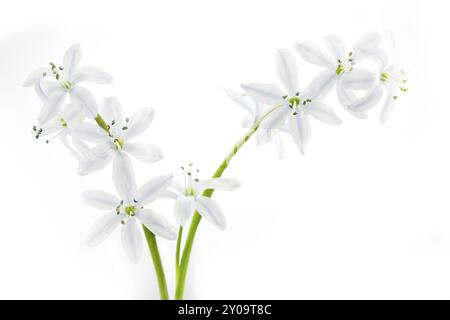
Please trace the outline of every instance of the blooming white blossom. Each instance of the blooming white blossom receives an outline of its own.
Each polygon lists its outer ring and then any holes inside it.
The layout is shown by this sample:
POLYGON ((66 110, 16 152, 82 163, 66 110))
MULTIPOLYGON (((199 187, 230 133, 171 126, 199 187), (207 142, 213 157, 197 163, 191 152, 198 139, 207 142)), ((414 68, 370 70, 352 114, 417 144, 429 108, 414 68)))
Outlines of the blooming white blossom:
MULTIPOLYGON (((248 96, 241 94, 239 94, 232 90, 224 88, 225 93, 237 104, 239 105, 247 111, 247 114, 244 118, 242 122, 242 127, 249 128, 253 126, 260 118, 264 113, 264 107, 256 100, 248 96)), ((256 134, 256 141, 257 145, 262 145, 266 143, 271 140, 273 140, 280 159, 284 156, 284 144, 278 130, 269 130, 259 129, 256 134)))
POLYGON ((162 151, 157 147, 151 144, 130 142, 132 139, 141 134, 148 128, 152 121, 154 116, 154 112, 152 108, 142 108, 129 118, 125 118, 122 107, 116 97, 108 97, 103 100, 100 107, 102 115, 108 130, 90 122, 85 122, 81 123, 74 128, 74 132, 77 137, 87 142, 97 143, 97 145, 88 151, 82 145, 80 149, 83 156, 80 160, 78 172, 81 176, 102 169, 112 160, 115 155, 125 152, 130 154, 145 163, 151 164, 162 159, 163 155, 162 151))
POLYGON ((112 76, 105 71, 97 67, 91 66, 87 66, 79 68, 79 63, 81 59, 82 55, 81 49, 79 44, 75 44, 68 49, 64 55, 62 64, 59 68, 55 63, 51 62, 48 67, 40 68, 29 75, 24 82, 24 86, 34 86, 36 92, 43 102, 43 106, 38 117, 38 121, 41 126, 45 126, 47 122, 53 119, 65 102, 67 95, 69 95, 72 101, 82 105, 85 109, 87 117, 95 118, 98 112, 98 108, 95 100, 91 92, 84 88, 78 85, 80 82, 89 81, 101 84, 107 84, 113 82, 112 76))
MULTIPOLYGON (((396 51, 392 44, 392 56, 391 60, 385 50, 380 49, 372 50, 370 53, 375 61, 376 60, 379 66, 379 71, 373 74, 377 80, 369 91, 365 95, 349 104, 348 108, 356 112, 365 111, 370 109, 376 106, 383 96, 383 91, 386 92, 382 110, 379 118, 381 123, 385 123, 393 110, 394 104, 398 97, 398 93, 407 91, 405 85, 407 81, 403 70, 399 67, 397 55, 396 51)), ((359 79, 355 75, 351 74, 343 80, 345 86, 360 90, 359 79)))
POLYGON ((260 129, 280 130, 284 128, 287 121, 287 129, 292 136, 294 141, 302 154, 304 154, 305 148, 310 138, 311 131, 309 117, 311 116, 321 121, 334 125, 339 125, 341 121, 330 107, 321 101, 325 96, 323 92, 326 88, 326 83, 319 78, 314 79, 304 91, 300 92, 298 81, 299 81, 298 70, 295 59, 286 49, 280 49, 276 56, 276 65, 277 73, 286 90, 282 91, 278 86, 271 84, 255 83, 243 84, 242 87, 247 93, 258 101, 273 108, 265 117, 260 126, 260 129))
POLYGON ((345 43, 339 36, 333 34, 326 36, 324 40, 333 57, 331 57, 320 47, 314 43, 307 41, 299 41, 295 43, 295 47, 302 57, 308 62, 327 68, 317 76, 316 81, 320 83, 321 93, 317 98, 319 99, 326 95, 332 90, 335 85, 338 98, 342 106, 353 115, 359 118, 367 118, 366 112, 351 110, 348 106, 358 98, 349 89, 343 85, 341 80, 345 78, 350 73, 354 75, 355 79, 358 78, 360 89, 365 89, 372 88, 376 79, 372 73, 364 69, 355 67, 356 64, 365 58, 371 58, 381 42, 381 37, 379 33, 375 32, 369 32, 364 35, 356 43, 351 50, 347 50, 345 43))
POLYGON ((134 262, 138 261, 142 252, 142 231, 139 227, 141 223, 152 232, 160 237, 171 240, 176 239, 177 235, 176 229, 163 217, 154 211, 144 207, 150 204, 160 196, 168 187, 172 181, 172 175, 161 176, 150 180, 138 189, 136 185, 134 171, 129 157, 125 154, 120 154, 114 158, 113 167, 113 181, 119 197, 112 194, 97 190, 87 191, 82 194, 82 198, 86 204, 94 208, 107 211, 94 225, 90 230, 87 241, 88 245, 95 246, 101 243, 107 238, 120 226, 122 227, 121 233, 122 243, 126 253, 130 259, 134 262))
POLYGON ((241 184, 237 179, 221 178, 215 178, 204 180, 199 180, 197 176, 199 170, 194 170, 193 165, 189 164, 188 168, 182 167, 185 177, 183 185, 174 181, 171 186, 174 192, 165 193, 165 196, 175 199, 175 205, 174 210, 176 220, 180 226, 185 226, 186 223, 194 213, 197 210, 202 217, 218 228, 224 230, 226 227, 226 220, 222 211, 216 202, 209 197, 202 196, 203 191, 208 189, 230 191, 237 189, 241 184))

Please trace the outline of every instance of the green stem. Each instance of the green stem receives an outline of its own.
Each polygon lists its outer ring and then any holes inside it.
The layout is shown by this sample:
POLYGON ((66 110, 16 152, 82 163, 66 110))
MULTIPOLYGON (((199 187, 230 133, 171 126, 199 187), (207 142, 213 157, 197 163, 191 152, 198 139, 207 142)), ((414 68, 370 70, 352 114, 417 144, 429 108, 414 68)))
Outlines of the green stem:
MULTIPOLYGON (((168 290, 164 270, 162 264, 156 239, 154 234, 143 225, 144 232, 151 255, 157 277, 159 288, 161 300, 168 300, 169 298, 168 290)), ((110 128, 109 126, 100 114, 96 114, 95 120, 99 127, 106 131, 110 136, 110 128)))
POLYGON ((169 295, 163 267, 162 264, 155 235, 149 230, 144 226, 143 227, 144 233, 147 241, 148 247, 149 247, 156 273, 157 276, 161 300, 169 300, 169 295))
POLYGON ((175 259, 176 267, 176 278, 178 277, 180 260, 180 255, 182 238, 183 228, 180 226, 178 234, 178 236, 176 248, 176 261, 175 259))
MULTIPOLYGON (((186 279, 188 265, 197 229, 202 218, 197 210, 194 215, 187 235, 182 257, 179 266, 177 274, 177 280, 175 298, 177 300, 183 299, 183 297, 186 279)), ((282 106, 277 106, 261 117, 233 147, 217 169, 212 178, 220 178, 232 159, 240 149, 254 134, 258 129, 261 123, 265 118, 269 114, 282 106)), ((214 190, 209 189, 204 191, 202 195, 206 197, 212 197, 214 190)))

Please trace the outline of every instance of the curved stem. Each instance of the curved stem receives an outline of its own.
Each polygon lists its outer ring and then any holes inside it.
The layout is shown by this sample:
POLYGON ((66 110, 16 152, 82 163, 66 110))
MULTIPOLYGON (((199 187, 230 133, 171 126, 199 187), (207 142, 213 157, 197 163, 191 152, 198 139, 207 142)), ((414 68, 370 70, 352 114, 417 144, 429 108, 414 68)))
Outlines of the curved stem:
POLYGON ((156 273, 157 276, 161 300, 169 300, 169 295, 166 281, 164 271, 161 260, 155 235, 149 230, 144 226, 143 227, 144 233, 147 241, 148 247, 149 247, 156 273))
MULTIPOLYGON (((144 226, 143 227, 144 232, 147 242, 149 248, 157 277, 161 300, 168 300, 169 298, 168 290, 164 271, 156 239, 154 234, 144 226)), ((94 119, 99 127, 106 131, 110 136, 110 127, 99 113, 94 119)))
POLYGON ((178 277, 180 260, 180 255, 182 238, 183 228, 180 226, 178 234, 178 236, 176 248, 176 261, 175 259, 176 267, 176 278, 178 277))
MULTIPOLYGON (((183 297, 186 279, 188 265, 197 229, 202 218, 200 214, 196 211, 193 217, 188 234, 186 238, 185 246, 183 252, 177 275, 175 299, 180 301, 183 297)), ((232 149, 225 158, 212 177, 216 178, 220 178, 232 159, 243 145, 251 138, 258 129, 261 123, 265 118, 268 115, 282 106, 277 106, 258 119, 255 123, 239 141, 234 145, 232 149)), ((214 190, 209 189, 204 191, 202 195, 206 197, 212 197, 214 190)))

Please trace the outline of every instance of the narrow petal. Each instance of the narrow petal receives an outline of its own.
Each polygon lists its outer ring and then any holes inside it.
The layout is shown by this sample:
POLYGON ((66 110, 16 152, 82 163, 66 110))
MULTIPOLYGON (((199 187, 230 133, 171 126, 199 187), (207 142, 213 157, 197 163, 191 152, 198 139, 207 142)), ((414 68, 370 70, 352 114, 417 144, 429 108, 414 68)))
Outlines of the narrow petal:
POLYGON ((365 112, 356 112, 348 109, 349 106, 353 103, 358 100, 358 97, 350 90, 343 88, 342 84, 338 81, 336 86, 336 90, 338 99, 345 110, 354 116, 360 119, 366 119, 367 117, 367 113, 365 112))
POLYGON ((137 263, 142 255, 142 247, 143 245, 142 232, 138 223, 135 218, 130 218, 125 221, 125 223, 122 228, 122 232, 121 236, 122 240, 122 244, 126 254, 133 263, 137 263))
POLYGON ((117 191, 122 200, 129 204, 134 202, 134 196, 135 198, 137 188, 135 178, 134 169, 132 163, 130 159, 125 153, 121 152, 116 152, 113 161, 113 181, 117 191))
POLYGON ((299 86, 298 81, 299 80, 298 69, 295 59, 289 51, 285 49, 281 49, 277 52, 276 59, 276 67, 277 73, 281 81, 285 87, 290 97, 295 96, 299 90, 299 86))
POLYGON ((175 240, 177 237, 177 231, 175 227, 166 219, 152 210, 148 209, 142 209, 136 213, 135 217, 148 229, 156 235, 169 240, 175 240))
POLYGON ((318 74, 305 89, 301 92, 301 96, 309 99, 322 101, 328 96, 331 90, 332 90, 337 79, 337 75, 335 71, 327 69, 318 74))
POLYGON ((311 42, 307 41, 299 41, 295 43, 295 48, 304 59, 309 62, 318 65, 331 69, 335 69, 337 66, 337 62, 333 61, 326 53, 325 51, 315 44, 311 42))
POLYGON ((198 193, 200 193, 204 190, 209 189, 213 189, 227 191, 231 191, 235 190, 241 186, 241 182, 240 181, 236 179, 224 178, 211 178, 213 179, 202 180, 196 184, 195 188, 198 193))
POLYGON ((65 105, 61 111, 61 116, 68 125, 72 126, 78 122, 82 121, 85 118, 84 109, 80 104, 73 103, 69 103, 65 105))
POLYGON ((51 69, 47 68, 39 68, 31 73, 25 80, 23 83, 23 86, 26 87, 34 85, 40 82, 42 78, 44 78, 46 74, 51 74, 51 69))
POLYGON ((100 244, 111 235, 116 228, 120 225, 122 217, 121 215, 117 215, 116 212, 109 212, 96 221, 88 233, 87 240, 87 245, 92 247, 96 246, 100 244))
POLYGON ((39 115, 38 120, 41 126, 43 126, 49 121, 53 119, 57 114, 63 105, 66 97, 65 91, 59 90, 54 92, 47 98, 47 99, 42 108, 39 115))
POLYGON ((226 221, 224 216, 221 210, 215 201, 209 198, 205 197, 200 197, 197 201, 197 209, 201 216, 211 223, 215 226, 224 231, 226 227, 226 221))
POLYGON ((135 198, 139 203, 141 205, 145 205, 150 203, 157 199, 161 193, 168 189, 171 184, 173 180, 173 175, 165 175, 163 176, 157 177, 150 180, 141 187, 138 191, 135 198))
POLYGON ((382 96, 382 87, 383 86, 379 85, 374 88, 374 89, 370 91, 365 95, 350 105, 349 104, 348 109, 354 111, 359 112, 368 110, 376 105, 380 100, 382 96))
POLYGON ((394 108, 395 100, 394 95, 393 95, 389 93, 386 98, 386 100, 383 106, 380 116, 380 121, 382 124, 386 123, 386 122, 390 116, 394 108))
POLYGON ((78 137, 83 140, 96 143, 105 143, 109 142, 110 139, 107 134, 106 131, 101 128, 95 124, 90 122, 84 122, 77 124, 73 129, 73 133, 78 137))
POLYGON ((88 81, 100 84, 108 84, 113 82, 113 77, 109 73, 102 69, 94 66, 87 66, 77 69, 73 75, 72 84, 76 84, 83 81, 88 81))
POLYGON ((90 118, 95 118, 98 114, 98 108, 97 103, 92 93, 86 89, 82 87, 76 86, 77 87, 73 87, 70 91, 70 96, 73 102, 78 103, 84 106, 86 111, 86 115, 90 118))
POLYGON ((261 123, 259 129, 265 130, 269 129, 273 130, 274 129, 280 129, 285 123, 288 116, 292 111, 289 107, 283 106, 279 107, 268 114, 261 123))
POLYGON ((375 47, 380 45, 381 41, 381 37, 380 33, 372 31, 364 34, 357 42, 354 47, 355 48, 368 47, 375 47))
POLYGON ((382 71, 387 65, 389 60, 388 57, 387 53, 383 50, 379 48, 375 47, 368 47, 364 48, 362 47, 355 50, 355 58, 357 58, 357 60, 361 60, 364 58, 366 58, 378 64, 379 67, 382 71))
POLYGON ((70 80, 72 80, 74 74, 77 69, 82 56, 80 45, 77 43, 66 50, 63 60, 63 64, 64 74, 68 76, 66 77, 70 80))
POLYGON ((90 190, 82 193, 82 201, 86 204, 94 208, 102 210, 112 210, 116 208, 120 203, 120 199, 113 195, 109 193, 101 191, 95 190, 90 190))
POLYGON ((332 125, 337 125, 341 124, 342 120, 338 117, 334 111, 334 110, 324 103, 316 101, 312 101, 305 106, 305 112, 307 113, 318 120, 332 125))
POLYGON ((243 108, 248 111, 249 114, 253 116, 255 113, 255 111, 250 101, 240 94, 237 93, 232 90, 225 88, 223 88, 224 92, 226 93, 228 97, 232 99, 235 103, 239 105, 243 108))
POLYGON ((119 101, 116 97, 107 97, 102 100, 102 101, 100 105, 100 109, 102 114, 102 116, 106 122, 110 125, 111 125, 113 121, 116 123, 120 122, 120 125, 123 125, 123 122, 125 118, 124 116, 123 109, 119 101))
POLYGON ((112 154, 108 156, 103 158, 83 158, 79 159, 79 163, 77 171, 80 176, 84 176, 101 170, 105 168, 111 161, 113 158, 112 154))
POLYGON ((301 153, 304 154, 307 145, 309 141, 311 135, 311 131, 309 119, 308 115, 307 115, 302 112, 299 112, 295 115, 290 116, 288 121, 291 134, 294 141, 301 153))
POLYGON ((187 222, 192 216, 194 213, 196 209, 195 199, 191 196, 186 196, 182 195, 177 197, 174 208, 175 216, 177 222, 180 226, 184 227, 187 222))
POLYGON ((275 147, 276 147, 279 158, 280 159, 282 159, 283 158, 285 154, 285 150, 283 140, 280 134, 276 134, 274 138, 275 147))
POLYGON ((346 46, 344 41, 338 36, 334 34, 332 34, 325 37, 324 40, 327 46, 333 55, 333 57, 337 60, 344 60, 348 54, 346 46))
POLYGON ((341 83, 345 88, 353 90, 362 90, 371 88, 375 86, 377 79, 376 74, 367 70, 363 69, 355 69, 352 71, 344 74, 341 78, 341 83))
POLYGON ((136 143, 126 143, 124 149, 124 150, 143 162, 148 164, 152 164, 162 159, 164 156, 160 148, 153 145, 148 144, 136 143))
POLYGON ((250 83, 246 84, 242 84, 241 87, 246 91, 248 95, 252 97, 256 100, 260 102, 272 106, 282 105, 285 101, 282 97, 286 94, 282 91, 276 86, 272 84, 256 83, 250 83))
POLYGON ((134 114, 130 119, 128 124, 128 128, 126 131, 126 140, 130 140, 144 132, 148 128, 152 121, 154 116, 154 110, 151 108, 143 108, 134 114))

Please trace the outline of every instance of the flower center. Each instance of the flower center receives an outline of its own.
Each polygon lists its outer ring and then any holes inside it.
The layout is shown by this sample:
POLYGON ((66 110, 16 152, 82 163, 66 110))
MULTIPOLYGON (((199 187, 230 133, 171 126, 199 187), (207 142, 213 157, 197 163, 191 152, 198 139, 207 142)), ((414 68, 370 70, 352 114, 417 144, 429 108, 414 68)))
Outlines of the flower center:
POLYGON ((195 188, 194 187, 194 183, 199 182, 198 176, 199 170, 194 167, 193 163, 188 163, 190 164, 186 167, 182 166, 181 168, 184 173, 185 183, 185 195, 188 196, 195 196, 196 192, 195 188))
POLYGON ((343 74, 343 73, 352 71, 355 64, 352 51, 351 53, 350 51, 347 58, 343 60, 339 59, 337 60, 338 64, 337 68, 336 69, 336 74, 339 75, 343 74))
MULTIPOLYGON (((402 70, 398 70, 394 71, 385 72, 387 71, 385 71, 380 74, 380 81, 394 90, 398 90, 398 89, 402 92, 407 92, 408 88, 405 86, 407 82, 407 80, 405 77, 405 72, 402 70)), ((399 96, 395 96, 392 98, 397 99, 398 97, 399 96)))
POLYGON ((138 209, 134 206, 128 206, 124 208, 125 214, 127 214, 129 216, 134 216, 137 210, 138 209))
MULTIPOLYGON (((52 73, 56 80, 59 81, 62 87, 67 90, 71 89, 72 85, 72 83, 68 80, 63 79, 62 72, 64 69, 62 66, 58 67, 52 62, 49 63, 51 67, 52 73)), ((44 77, 48 74, 44 73, 43 75, 44 77)))
POLYGON ((306 105, 312 101, 311 99, 302 99, 300 98, 300 94, 298 91, 294 97, 283 96, 283 97, 289 104, 289 109, 290 107, 293 111, 293 115, 295 115, 303 109, 306 105))

